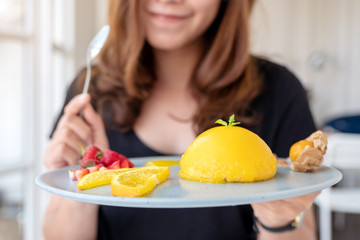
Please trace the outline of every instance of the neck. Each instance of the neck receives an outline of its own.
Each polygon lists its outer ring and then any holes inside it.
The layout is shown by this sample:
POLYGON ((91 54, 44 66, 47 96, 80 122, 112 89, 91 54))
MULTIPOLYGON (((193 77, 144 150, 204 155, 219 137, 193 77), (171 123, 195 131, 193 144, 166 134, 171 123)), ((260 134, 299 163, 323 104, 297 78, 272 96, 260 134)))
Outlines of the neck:
POLYGON ((174 87, 178 89, 183 89, 187 88, 188 84, 192 77, 193 72, 201 54, 202 46, 200 42, 196 42, 188 46, 180 49, 172 50, 163 50, 155 49, 153 50, 156 64, 157 83, 162 85, 164 87, 174 87))

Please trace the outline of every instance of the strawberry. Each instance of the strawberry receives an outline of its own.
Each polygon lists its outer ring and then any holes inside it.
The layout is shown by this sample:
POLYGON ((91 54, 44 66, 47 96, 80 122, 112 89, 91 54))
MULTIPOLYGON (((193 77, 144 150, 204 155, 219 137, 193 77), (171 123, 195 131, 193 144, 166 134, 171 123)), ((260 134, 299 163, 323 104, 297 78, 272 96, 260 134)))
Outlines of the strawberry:
POLYGON ((80 169, 84 169, 92 167, 98 164, 98 161, 95 159, 87 159, 85 160, 81 160, 81 162, 80 169))
POLYGON ((109 149, 106 149, 104 153, 102 158, 101 159, 100 163, 101 163, 106 167, 110 166, 113 163, 119 160, 121 161, 128 158, 125 157, 125 156, 118 153, 109 149))
POLYGON ((75 181, 79 180, 84 176, 89 173, 90 173, 89 169, 76 169, 75 168, 74 173, 73 181, 75 181))
POLYGON ((129 168, 133 168, 134 166, 134 164, 128 159, 127 159, 129 166, 129 168))
POLYGON ((81 169, 91 167, 100 163, 100 160, 103 154, 100 149, 95 146, 92 146, 87 148, 81 158, 81 164, 80 162, 81 168, 81 169))
POLYGON ((91 167, 86 168, 89 169, 90 173, 100 170, 100 168, 104 167, 103 164, 98 164, 91 167))
POLYGON ((129 168, 129 161, 126 159, 122 161, 120 165, 121 168, 129 168))
POLYGON ((114 162, 109 166, 108 165, 108 169, 119 169, 120 167, 120 162, 122 161, 118 160, 114 162))

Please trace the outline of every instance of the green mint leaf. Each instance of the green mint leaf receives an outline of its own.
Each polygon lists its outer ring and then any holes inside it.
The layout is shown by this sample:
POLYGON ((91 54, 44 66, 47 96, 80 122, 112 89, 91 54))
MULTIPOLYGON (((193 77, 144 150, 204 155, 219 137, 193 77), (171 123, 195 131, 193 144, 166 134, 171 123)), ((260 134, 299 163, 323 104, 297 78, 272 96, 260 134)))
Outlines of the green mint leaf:
POLYGON ((233 126, 241 124, 241 122, 232 122, 232 123, 227 126, 233 126))
POLYGON ((231 126, 234 121, 235 121, 235 117, 233 113, 229 118, 229 122, 228 126, 231 126))
POLYGON ((228 123, 225 121, 221 119, 219 119, 214 123, 220 124, 224 126, 234 126, 242 123, 238 122, 235 122, 235 115, 233 114, 229 117, 229 121, 228 123))
POLYGON ((215 123, 225 126, 227 126, 227 124, 224 120, 220 119, 218 119, 215 123))

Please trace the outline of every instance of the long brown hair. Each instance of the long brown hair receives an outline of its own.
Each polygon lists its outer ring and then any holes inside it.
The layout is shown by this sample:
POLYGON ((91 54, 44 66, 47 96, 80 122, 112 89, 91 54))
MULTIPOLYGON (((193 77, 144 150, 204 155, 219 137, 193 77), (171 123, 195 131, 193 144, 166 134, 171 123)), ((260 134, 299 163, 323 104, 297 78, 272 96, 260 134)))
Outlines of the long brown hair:
MULTIPOLYGON (((251 111, 251 103, 261 91, 262 83, 257 71, 255 61, 249 53, 249 17, 254 0, 223 0, 217 17, 205 34, 205 49, 194 73, 189 87, 198 103, 199 108, 192 120, 194 124, 194 130, 199 133, 213 126, 217 118, 227 118, 235 112, 236 119, 246 125, 254 123, 254 115, 251 111)), ((94 75, 90 89, 94 105, 102 116, 108 129, 115 127, 125 131, 130 130, 139 114, 143 102, 147 99, 156 81, 151 50, 142 33, 138 13, 139 1, 119 0, 109 0, 109 22, 111 29, 108 39, 98 58, 98 64, 94 71, 94 75)))

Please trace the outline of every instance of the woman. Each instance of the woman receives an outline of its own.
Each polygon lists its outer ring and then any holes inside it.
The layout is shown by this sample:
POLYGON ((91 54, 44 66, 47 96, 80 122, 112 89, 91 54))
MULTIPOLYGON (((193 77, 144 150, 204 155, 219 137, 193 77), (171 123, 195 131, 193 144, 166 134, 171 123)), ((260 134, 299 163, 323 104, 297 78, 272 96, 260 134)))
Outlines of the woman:
MULTIPOLYGON (((79 95, 84 81, 84 73, 80 74, 69 89, 64 110, 53 134, 44 158, 45 165, 50 169, 76 164, 80 153, 80 145, 94 144, 102 149, 110 148, 130 157, 182 154, 199 133, 213 126, 217 118, 227 119, 233 112, 242 124, 262 137, 276 154, 286 158, 291 144, 308 136, 315 128, 303 89, 297 79, 283 67, 249 56, 248 21, 253 0, 144 0, 132 1, 109 0, 109 21, 111 28, 109 38, 100 55, 98 65, 94 68, 90 94, 79 95)), ((188 209, 141 209, 100 206, 78 202, 53 196, 47 210, 44 227, 45 236, 49 239, 254 239, 315 239, 315 226, 311 206, 318 192, 305 196, 277 201, 232 207, 188 209), (303 225, 289 232, 281 228, 290 224, 303 211, 307 211, 303 225), (259 233, 255 233, 253 226, 253 213, 258 220, 259 233)))

